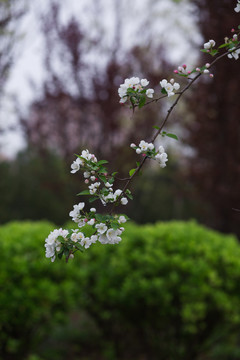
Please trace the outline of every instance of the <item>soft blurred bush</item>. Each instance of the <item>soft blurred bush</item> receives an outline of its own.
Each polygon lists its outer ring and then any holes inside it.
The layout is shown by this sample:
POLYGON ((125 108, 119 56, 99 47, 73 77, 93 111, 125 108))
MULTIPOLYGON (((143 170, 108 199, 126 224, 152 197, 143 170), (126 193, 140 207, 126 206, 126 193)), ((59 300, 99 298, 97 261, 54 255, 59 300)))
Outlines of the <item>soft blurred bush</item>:
POLYGON ((239 296, 240 292, 240 248, 234 236, 225 236, 205 228, 193 222, 172 222, 141 226, 131 223, 127 225, 122 242, 116 246, 95 245, 69 263, 59 262, 52 263, 44 257, 44 239, 53 228, 51 224, 45 222, 35 223, 18 223, 14 222, 0 227, 0 251, 1 255, 0 270, 0 337, 1 359, 55 360, 68 359, 148 359, 188 360, 201 359, 238 359, 240 354, 237 337, 240 320, 239 296))

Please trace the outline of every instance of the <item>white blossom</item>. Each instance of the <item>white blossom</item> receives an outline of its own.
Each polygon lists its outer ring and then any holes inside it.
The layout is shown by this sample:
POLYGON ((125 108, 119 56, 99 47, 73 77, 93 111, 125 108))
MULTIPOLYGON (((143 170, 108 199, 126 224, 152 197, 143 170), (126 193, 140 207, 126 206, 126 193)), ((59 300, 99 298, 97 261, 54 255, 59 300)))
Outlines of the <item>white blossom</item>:
POLYGON ((147 97, 152 98, 153 98, 154 90, 152 89, 147 89, 146 94, 147 97))
POLYGON ((122 205, 126 205, 128 203, 128 199, 126 197, 122 197, 124 198, 120 198, 122 199, 120 200, 122 205))
POLYGON ((240 12, 240 1, 238 0, 238 1, 235 8, 234 7, 235 12, 240 12))
POLYGON ((96 212, 96 208, 90 208, 90 212, 96 212))
POLYGON ((86 249, 89 248, 92 243, 89 237, 87 237, 83 238, 80 242, 81 246, 82 246, 86 249))
POLYGON ((122 190, 118 189, 117 189, 114 194, 116 196, 120 196, 122 194, 122 190))
POLYGON ((99 242, 103 244, 107 244, 108 243, 108 239, 106 235, 105 234, 101 234, 98 239, 99 242))
MULTIPOLYGON (((229 59, 230 58, 234 58, 236 61, 239 57, 240 51, 240 49, 238 49, 234 51, 233 51, 227 55, 229 59)), ((235 48, 236 47, 232 48, 232 50, 236 49, 235 48)))
POLYGON ((95 221, 95 219, 94 218, 90 219, 87 223, 89 225, 94 225, 95 221))
POLYGON ((83 165, 83 161, 79 158, 77 158, 71 165, 71 173, 75 173, 79 170, 81 165, 83 165))
POLYGON ((146 79, 141 79, 141 85, 144 87, 148 85, 149 83, 150 82, 146 79))
MULTIPOLYGON (((115 230, 111 228, 109 229, 108 230, 106 234, 107 239, 108 237, 108 242, 111 244, 115 244, 120 242, 121 241, 121 237, 117 236, 119 235, 119 231, 117 230, 115 230)), ((120 232, 121 234, 121 231, 120 232)))
POLYGON ((119 224, 124 223, 126 222, 126 218, 122 215, 121 215, 118 220, 118 222, 119 224))
POLYGON ((106 227, 105 223, 99 223, 101 224, 96 224, 96 226, 95 226, 98 232, 98 233, 103 234, 107 231, 107 225, 106 227))

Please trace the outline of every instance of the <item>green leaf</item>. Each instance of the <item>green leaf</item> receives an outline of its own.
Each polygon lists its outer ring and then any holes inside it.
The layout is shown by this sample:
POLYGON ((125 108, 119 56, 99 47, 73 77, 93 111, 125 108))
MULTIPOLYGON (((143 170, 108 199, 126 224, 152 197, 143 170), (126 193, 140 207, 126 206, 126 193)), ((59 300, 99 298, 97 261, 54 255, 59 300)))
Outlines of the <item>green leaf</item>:
POLYGON ((229 44, 227 43, 225 43, 223 44, 218 47, 219 49, 229 46, 229 44))
POLYGON ((158 130, 161 128, 158 126, 154 126, 152 127, 158 130))
POLYGON ((113 172, 111 175, 114 177, 118 172, 113 172))
POLYGON ((98 175, 98 176, 101 181, 105 183, 106 181, 107 183, 107 181, 106 177, 102 175, 98 175))
POLYGON ((140 162, 136 162, 137 167, 141 166, 140 165, 140 162))
POLYGON ((169 133, 165 133, 165 135, 176 140, 178 140, 178 138, 175 134, 169 133))
POLYGON ((126 196, 131 200, 133 200, 133 197, 131 193, 126 193, 126 196))
POLYGON ((89 200, 90 204, 91 203, 97 200, 99 198, 97 197, 91 197, 89 200))
POLYGON ((95 216, 95 218, 98 220, 96 221, 104 222, 105 221, 105 217, 101 214, 96 213, 95 216))
POLYGON ((78 196, 85 195, 90 195, 90 194, 89 190, 85 190, 77 194, 78 196))
POLYGON ((213 56, 215 56, 218 52, 218 50, 214 49, 210 51, 210 55, 213 56))
POLYGON ((140 99, 139 102, 138 107, 141 108, 143 107, 146 101, 146 98, 143 94, 141 97, 140 95, 140 99))
POLYGON ((130 170, 129 173, 130 177, 135 173, 136 169, 134 168, 130 170))
POLYGON ((162 94, 167 95, 167 92, 165 88, 162 88, 161 91, 162 94))
POLYGON ((98 166, 104 164, 108 163, 108 161, 106 160, 101 160, 96 163, 98 166))
POLYGON ((238 25, 238 29, 240 29, 240 25, 238 25))
POLYGON ((119 228, 119 224, 117 222, 113 222, 112 221, 111 226, 114 230, 117 230, 119 228))

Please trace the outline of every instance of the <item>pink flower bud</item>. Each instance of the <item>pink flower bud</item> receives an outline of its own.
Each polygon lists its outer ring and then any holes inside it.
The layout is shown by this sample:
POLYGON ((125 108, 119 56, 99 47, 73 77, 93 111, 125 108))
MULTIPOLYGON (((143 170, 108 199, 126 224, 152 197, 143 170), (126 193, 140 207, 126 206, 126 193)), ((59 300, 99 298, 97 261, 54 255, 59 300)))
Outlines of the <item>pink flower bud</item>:
POLYGON ((214 76, 212 73, 208 75, 211 77, 212 79, 214 76))
POLYGON ((191 74, 191 71, 186 72, 189 74, 191 74))
POLYGON ((208 64, 207 62, 205 65, 206 68, 209 68, 210 66, 209 62, 208 64))
POLYGON ((84 184, 87 184, 89 183, 89 180, 87 179, 86 178, 84 182, 86 183, 84 184))
POLYGON ((233 27, 231 30, 232 33, 236 31, 235 30, 233 27))
POLYGON ((133 89, 135 89, 135 86, 133 86, 133 89))
POLYGON ((200 69, 200 68, 197 67, 196 70, 198 72, 202 71, 200 69))
POLYGON ((147 155, 143 153, 142 156, 145 157, 147 155))
POLYGON ((85 217, 84 222, 88 222, 88 219, 86 218, 85 217))
POLYGON ((99 178, 95 178, 95 181, 99 180, 97 179, 99 178))
POLYGON ((185 70, 187 66, 188 65, 184 64, 182 66, 185 70))
POLYGON ((109 173, 104 173, 104 176, 107 176, 108 174, 109 173))
POLYGON ((174 72, 176 74, 178 74, 178 70, 175 69, 174 72))

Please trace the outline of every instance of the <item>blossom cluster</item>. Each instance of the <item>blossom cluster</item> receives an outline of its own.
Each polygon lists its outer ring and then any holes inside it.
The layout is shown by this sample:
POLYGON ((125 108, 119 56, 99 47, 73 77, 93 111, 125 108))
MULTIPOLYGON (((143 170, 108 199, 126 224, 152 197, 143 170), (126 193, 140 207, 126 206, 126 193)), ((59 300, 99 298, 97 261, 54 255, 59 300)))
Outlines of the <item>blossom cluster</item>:
POLYGON ((91 235, 86 235, 83 230, 75 229, 70 230, 56 229, 49 234, 45 241, 46 257, 51 259, 52 263, 57 256, 62 259, 63 254, 67 254, 68 258, 74 258, 74 252, 78 250, 82 251, 98 241, 102 244, 118 244, 121 240, 121 235, 124 229, 121 225, 127 221, 126 217, 122 215, 118 215, 114 217, 108 216, 107 219, 102 215, 97 216, 95 208, 91 208, 89 213, 83 211, 85 204, 84 202, 80 202, 79 204, 75 205, 73 210, 69 214, 78 225, 81 228, 86 225, 91 225, 91 235))
POLYGON ((133 77, 129 78, 125 79, 124 83, 120 85, 119 90, 118 88, 118 93, 120 97, 120 101, 118 101, 122 104, 126 102, 129 99, 132 105, 141 107, 142 106, 143 106, 146 100, 146 96, 149 98, 153 98, 154 90, 150 88, 146 90, 146 86, 148 86, 149 82, 147 79, 141 79, 140 81, 139 77, 133 77))
POLYGON ((135 144, 131 144, 130 147, 134 149, 135 149, 136 153, 139 154, 143 154, 143 156, 146 156, 157 161, 159 164, 161 168, 167 167, 166 166, 166 162, 168 161, 168 157, 167 154, 164 149, 163 146, 159 146, 157 150, 156 150, 154 145, 152 144, 154 143, 147 143, 147 142, 143 140, 142 139, 137 147, 135 144))
POLYGON ((174 79, 171 79, 169 82, 165 79, 164 79, 160 81, 160 85, 162 88, 162 93, 166 93, 168 96, 169 97, 175 95, 174 91, 175 91, 179 90, 180 86, 179 83, 175 82, 174 79))
POLYGON ((106 168, 102 166, 104 164, 108 162, 104 160, 98 162, 96 156, 92 154, 87 150, 83 150, 80 156, 72 163, 71 168, 71 173, 75 173, 82 169, 85 180, 84 182, 88 185, 88 190, 80 193, 79 195, 94 195, 94 200, 99 199, 104 206, 108 203, 113 203, 119 201, 121 205, 125 205, 128 203, 128 199, 122 194, 122 190, 120 189, 113 190, 114 177, 114 173, 110 175, 107 172, 106 168))

